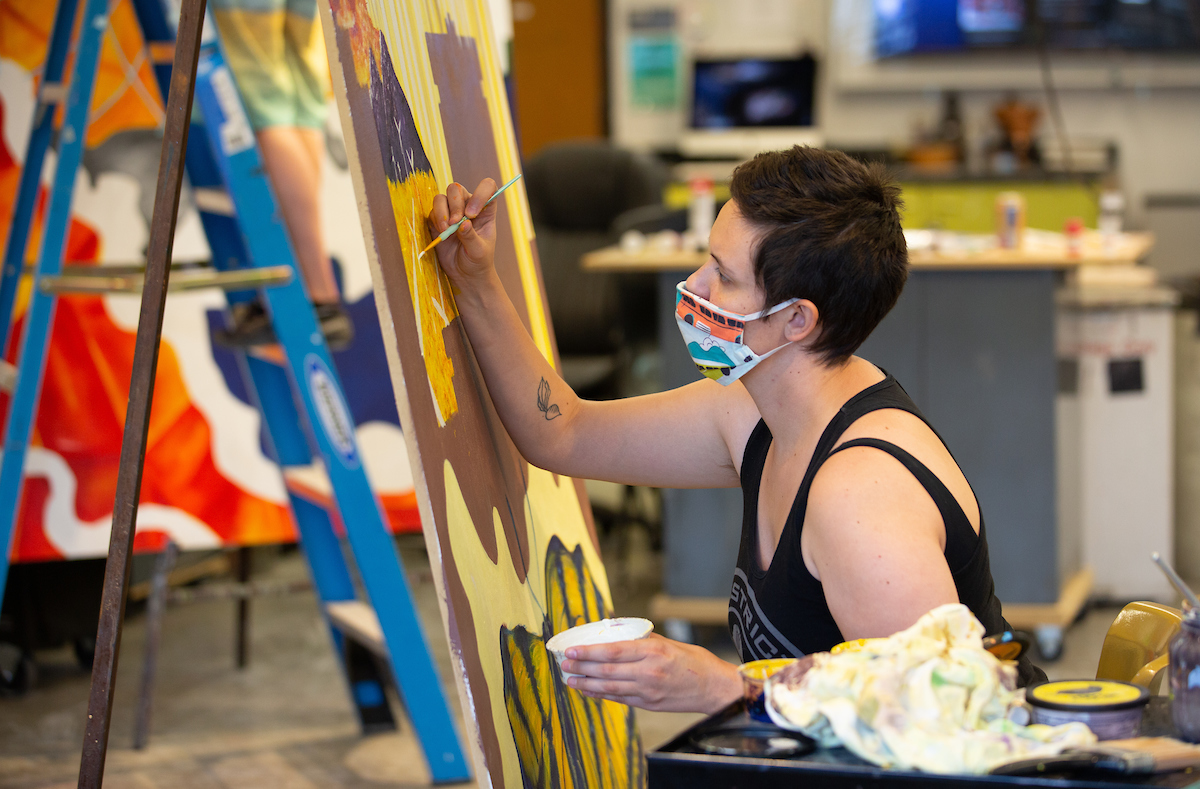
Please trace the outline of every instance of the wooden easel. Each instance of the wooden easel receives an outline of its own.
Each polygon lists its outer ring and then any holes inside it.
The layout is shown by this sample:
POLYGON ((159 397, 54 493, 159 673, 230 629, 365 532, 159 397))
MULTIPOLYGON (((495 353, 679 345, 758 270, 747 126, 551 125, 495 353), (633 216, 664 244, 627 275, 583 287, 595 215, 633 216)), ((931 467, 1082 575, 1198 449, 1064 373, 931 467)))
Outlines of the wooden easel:
POLYGON ((158 179, 149 236, 147 260, 131 376, 129 397, 121 451, 109 551, 105 576, 78 784, 81 789, 98 789, 102 783, 109 734, 134 535, 162 327, 187 140, 206 5, 206 0, 182 0, 158 179))

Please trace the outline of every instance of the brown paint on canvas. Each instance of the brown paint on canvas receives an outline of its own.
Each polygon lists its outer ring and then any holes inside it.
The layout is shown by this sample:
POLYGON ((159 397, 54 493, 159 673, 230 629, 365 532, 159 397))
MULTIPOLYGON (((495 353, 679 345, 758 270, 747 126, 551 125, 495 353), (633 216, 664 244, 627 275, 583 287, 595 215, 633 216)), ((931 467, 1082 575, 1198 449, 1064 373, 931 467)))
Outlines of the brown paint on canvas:
MULTIPOLYGON (((486 99, 483 93, 479 59, 475 40, 458 35, 453 21, 447 16, 445 34, 426 33, 427 47, 435 83, 442 99, 439 106, 453 179, 472 191, 479 182, 489 177, 502 184, 499 161, 486 99)), ((506 201, 498 201, 496 256, 496 267, 502 282, 528 331, 531 325, 521 280, 506 201)))

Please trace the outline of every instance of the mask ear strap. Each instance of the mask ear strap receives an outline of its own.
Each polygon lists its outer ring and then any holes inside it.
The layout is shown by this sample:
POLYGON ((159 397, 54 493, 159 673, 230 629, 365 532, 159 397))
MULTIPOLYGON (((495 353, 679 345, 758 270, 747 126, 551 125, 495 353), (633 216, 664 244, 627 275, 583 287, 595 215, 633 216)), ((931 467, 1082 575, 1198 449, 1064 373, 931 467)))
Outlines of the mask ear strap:
POLYGON ((774 306, 774 307, 756 312, 749 315, 743 316, 743 320, 747 321, 756 320, 772 315, 798 302, 800 298, 791 298, 774 306))

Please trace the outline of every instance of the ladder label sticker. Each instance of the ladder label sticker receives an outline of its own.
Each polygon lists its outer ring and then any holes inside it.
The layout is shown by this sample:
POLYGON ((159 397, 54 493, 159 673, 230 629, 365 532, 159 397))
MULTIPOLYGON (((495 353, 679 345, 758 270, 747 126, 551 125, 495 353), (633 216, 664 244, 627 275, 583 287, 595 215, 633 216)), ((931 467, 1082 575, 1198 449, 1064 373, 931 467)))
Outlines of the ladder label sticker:
POLYGON ((255 142, 254 134, 244 110, 242 103, 231 73, 227 66, 222 65, 212 71, 209 77, 216 100, 224 117, 219 130, 221 147, 226 156, 231 156, 251 148, 255 142))
POLYGON ((306 357, 304 366, 307 385, 323 431, 344 466, 355 469, 359 464, 355 441, 354 424, 340 390, 326 364, 316 354, 310 354, 306 357))

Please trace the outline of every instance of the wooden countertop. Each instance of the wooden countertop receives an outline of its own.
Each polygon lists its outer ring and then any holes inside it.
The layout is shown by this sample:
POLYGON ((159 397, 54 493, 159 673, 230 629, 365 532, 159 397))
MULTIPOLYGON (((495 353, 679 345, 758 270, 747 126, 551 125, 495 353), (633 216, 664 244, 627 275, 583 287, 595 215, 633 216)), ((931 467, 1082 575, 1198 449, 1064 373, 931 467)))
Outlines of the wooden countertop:
MULTIPOLYGON (((910 268, 917 270, 943 270, 1066 269, 1094 265, 1132 265, 1145 257, 1154 245, 1152 233, 1123 233, 1109 246, 1104 245, 1099 234, 1095 232, 1085 233, 1080 256, 1068 256, 1062 234, 1037 232, 1028 234, 1024 248, 1016 250, 999 249, 989 245, 990 236, 946 235, 946 242, 937 251, 927 248, 909 249, 910 268)), ((661 251, 649 249, 633 254, 625 253, 615 245, 582 255, 581 266, 589 271, 637 272, 692 271, 707 261, 707 253, 696 251, 661 251)))

